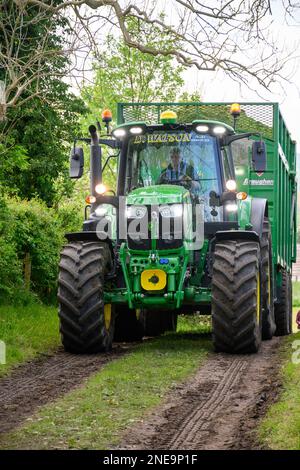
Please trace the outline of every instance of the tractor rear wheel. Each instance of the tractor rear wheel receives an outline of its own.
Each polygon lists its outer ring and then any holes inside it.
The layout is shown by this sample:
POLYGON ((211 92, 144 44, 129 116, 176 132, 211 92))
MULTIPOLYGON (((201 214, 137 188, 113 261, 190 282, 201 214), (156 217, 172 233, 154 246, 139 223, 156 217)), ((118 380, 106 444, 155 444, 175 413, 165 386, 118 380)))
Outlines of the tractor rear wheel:
POLYGON ((271 235, 270 224, 267 218, 265 218, 263 224, 263 230, 261 242, 262 275, 262 309, 263 307, 262 315, 262 340, 268 340, 272 339, 276 329, 274 313, 273 279, 272 260, 272 250, 271 235))
POLYGON ((59 266, 58 291, 60 329, 64 350, 74 353, 95 353, 101 351, 111 350, 114 327, 114 313, 111 304, 104 305, 104 295, 103 288, 105 276, 111 267, 111 254, 105 243, 80 241, 67 244, 63 249, 59 266))
POLYGON ((135 309, 130 309, 126 306, 118 306, 117 309, 117 313, 115 323, 115 328, 114 341, 119 342, 130 342, 139 341, 144 337, 144 332, 142 326, 139 321, 138 317, 138 313, 135 309))
POLYGON ((292 289, 291 276, 284 269, 282 272, 282 285, 280 289, 279 302, 275 304, 275 317, 276 327, 275 336, 283 336, 288 335, 292 333, 292 289))
POLYGON ((212 324, 213 342, 215 350, 231 353, 253 353, 258 351, 261 341, 262 310, 261 299, 261 267, 260 246, 256 242, 240 240, 226 240, 216 243, 215 248, 212 283, 212 324))

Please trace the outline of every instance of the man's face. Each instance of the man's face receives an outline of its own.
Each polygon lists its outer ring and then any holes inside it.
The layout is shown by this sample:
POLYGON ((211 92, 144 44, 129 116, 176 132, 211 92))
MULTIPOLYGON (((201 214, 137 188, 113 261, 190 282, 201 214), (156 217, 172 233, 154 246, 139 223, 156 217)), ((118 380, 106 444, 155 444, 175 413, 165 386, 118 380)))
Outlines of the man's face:
POLYGON ((176 169, 178 168, 180 160, 180 154, 177 152, 173 152, 171 155, 171 163, 173 168, 176 169))

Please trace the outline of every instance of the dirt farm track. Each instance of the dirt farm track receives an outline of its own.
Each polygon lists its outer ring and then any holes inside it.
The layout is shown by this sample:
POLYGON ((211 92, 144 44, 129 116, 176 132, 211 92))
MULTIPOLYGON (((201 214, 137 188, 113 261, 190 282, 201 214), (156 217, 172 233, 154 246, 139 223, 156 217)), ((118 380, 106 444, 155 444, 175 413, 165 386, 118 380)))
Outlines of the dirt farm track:
MULTIPOLYGON (((240 449, 257 448, 253 432, 269 404, 274 401, 280 388, 277 371, 279 366, 278 355, 279 338, 275 338, 271 341, 264 342, 258 355, 237 355, 211 354, 190 380, 173 388, 162 404, 125 433, 118 449, 240 449)), ((18 426, 41 406, 51 402, 83 383, 85 379, 102 368, 104 364, 119 357, 129 351, 130 347, 117 344, 111 353, 104 355, 96 355, 78 356, 65 353, 61 350, 51 356, 46 356, 19 367, 11 375, 0 380, 0 428, 2 433, 12 430, 18 426)))

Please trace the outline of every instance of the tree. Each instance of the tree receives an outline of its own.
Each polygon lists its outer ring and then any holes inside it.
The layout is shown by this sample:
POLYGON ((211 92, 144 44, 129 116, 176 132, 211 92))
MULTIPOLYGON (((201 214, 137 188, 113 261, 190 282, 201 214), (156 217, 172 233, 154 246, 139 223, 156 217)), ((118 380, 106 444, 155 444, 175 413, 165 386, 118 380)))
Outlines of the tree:
MULTIPOLYGON (((95 116, 99 115, 101 109, 108 107, 114 110, 118 102, 140 102, 163 101, 174 101, 178 95, 184 83, 182 76, 183 67, 175 64, 171 56, 155 56, 144 53, 137 49, 130 48, 125 42, 123 38, 115 39, 112 35, 108 35, 101 52, 94 61, 93 66, 94 74, 93 85, 83 87, 82 96, 95 116)), ((159 49, 166 45, 170 40, 167 34, 161 36, 159 28, 145 24, 136 19, 130 19, 128 26, 129 31, 141 42, 143 37, 147 37, 147 44, 159 49)))
MULTIPOLYGON (((81 95, 90 111, 82 120, 82 129, 85 134, 89 125, 97 119, 104 108, 110 108, 113 112, 114 125, 116 121, 116 106, 118 102, 140 102, 163 101, 174 101, 179 95, 184 82, 182 76, 183 67, 176 64, 171 56, 153 56, 127 46, 123 38, 116 39, 112 35, 108 35, 101 51, 93 63, 93 85, 84 86, 81 95)), ((158 48, 163 47, 169 40, 168 35, 161 36, 159 29, 155 26, 146 25, 137 19, 131 19, 128 25, 129 31, 141 40, 146 35, 148 44, 158 48)), ((111 187, 115 186, 116 160, 111 160, 104 174, 105 182, 111 187)), ((113 152, 104 148, 104 157, 113 152)))
POLYGON ((53 204, 56 188, 56 180, 61 174, 62 187, 69 193, 71 186, 67 173, 67 165, 70 142, 77 133, 80 114, 86 111, 84 104, 81 99, 74 96, 69 90, 69 85, 62 81, 63 75, 67 73, 70 59, 62 54, 64 38, 69 33, 58 28, 67 27, 63 18, 56 24, 51 16, 40 15, 40 11, 35 5, 21 11, 11 0, 2 4, 0 8, 0 64, 4 54, 12 60, 11 66, 0 68, 0 78, 10 84, 6 88, 6 105, 5 118, 0 125, 0 182, 5 191, 29 199, 38 195, 49 205, 53 204), (39 50, 40 44, 45 55, 40 61, 33 60, 39 50), (13 83, 16 83, 17 91, 13 94, 13 83), (18 34, 20 40, 16 41, 18 34), (11 55, 7 54, 10 49, 11 55), (18 96, 18 101, 14 101, 18 96))
MULTIPOLYGON (((92 47, 96 54, 103 37, 103 28, 111 27, 114 34, 121 34, 126 45, 151 55, 176 58, 181 65, 188 67, 194 66, 203 71, 213 71, 221 68, 234 79, 246 83, 249 78, 254 78, 267 89, 281 73, 284 66, 289 57, 283 57, 278 48, 277 41, 273 39, 269 28, 272 21, 272 6, 276 0, 255 0, 251 1, 229 0, 216 0, 211 7, 198 0, 169 0, 167 15, 161 19, 159 2, 150 3, 145 1, 124 4, 117 0, 4 0, 1 10, 2 14, 7 4, 13 5, 13 14, 4 47, 0 54, 0 66, 7 68, 5 91, 5 100, 2 100, 2 109, 16 106, 20 99, 20 94, 32 84, 32 80, 36 82, 36 89, 30 91, 34 95, 42 95, 38 84, 41 79, 51 76, 56 72, 47 67, 47 63, 67 54, 76 54, 73 63, 73 71, 80 74, 92 47), (38 47, 30 52, 24 60, 19 54, 19 47, 9 47, 13 44, 23 43, 22 31, 33 24, 44 23, 46 18, 58 23, 65 20, 69 33, 63 49, 49 48, 47 27, 38 43, 38 47), (144 26, 157 27, 162 35, 168 34, 169 40, 164 45, 151 44, 130 30, 129 24, 132 19, 139 19, 144 26), (26 17, 34 8, 36 12, 35 19, 26 17)), ((294 4, 289 0, 282 0, 282 8, 289 16, 298 8, 298 4, 294 4)), ((4 30, 6 26, 0 16, 0 29, 4 30)))

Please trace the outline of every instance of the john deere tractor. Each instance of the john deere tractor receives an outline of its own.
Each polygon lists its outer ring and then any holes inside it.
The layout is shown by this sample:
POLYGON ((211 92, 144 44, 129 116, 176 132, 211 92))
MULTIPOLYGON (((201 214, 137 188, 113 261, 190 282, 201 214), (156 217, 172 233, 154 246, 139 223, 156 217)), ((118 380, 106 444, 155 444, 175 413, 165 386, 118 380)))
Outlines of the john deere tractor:
MULTIPOLYGON (((90 137, 81 139, 90 144, 90 188, 82 232, 65 234, 68 241, 61 254, 58 299, 61 337, 65 350, 76 353, 91 353, 110 350, 113 341, 138 341, 144 336, 155 336, 167 331, 176 331, 177 314, 210 314, 212 319, 212 339, 215 350, 232 353, 253 353, 258 351, 262 340, 292 333, 291 268, 296 255, 296 215, 295 144, 290 137, 276 103, 178 103, 121 103, 118 107, 118 125, 110 132, 111 113, 106 110, 103 115, 108 135, 98 136, 100 126, 90 125, 90 137), (103 183, 102 174, 113 156, 117 156, 117 191, 108 190, 103 183), (102 152, 103 145, 113 152, 103 165, 102 152)), ((83 149, 75 144, 70 157, 70 176, 77 179, 83 175, 84 161, 83 149)))

